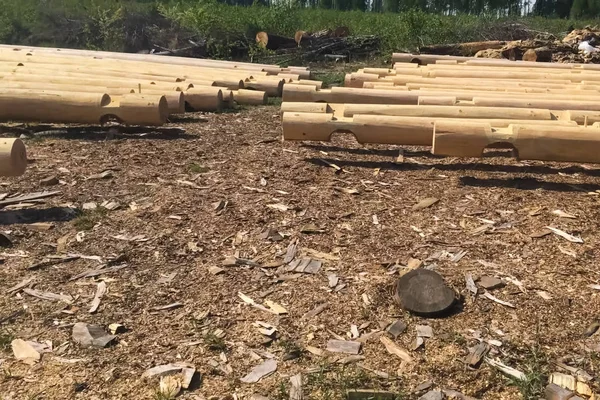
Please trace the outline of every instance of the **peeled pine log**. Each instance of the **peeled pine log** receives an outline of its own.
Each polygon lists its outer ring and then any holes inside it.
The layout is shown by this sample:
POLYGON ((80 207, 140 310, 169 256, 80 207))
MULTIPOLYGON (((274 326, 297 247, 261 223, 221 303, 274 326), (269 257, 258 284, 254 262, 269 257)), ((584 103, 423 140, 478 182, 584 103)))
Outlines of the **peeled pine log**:
POLYGON ((489 75, 485 78, 472 79, 470 78, 430 77, 425 77, 413 75, 398 75, 394 76, 390 76, 379 79, 378 82, 392 82, 396 85, 404 85, 408 83, 423 83, 450 82, 456 85, 460 85, 469 86, 467 85, 480 86, 485 84, 494 86, 503 85, 507 85, 516 86, 524 84, 527 85, 550 87, 557 85, 563 86, 572 84, 571 80, 563 79, 546 79, 542 82, 538 82, 530 80, 516 79, 496 79, 492 76, 489 75))
POLYGON ((194 87, 186 90, 184 94, 185 101, 193 111, 219 111, 223 108, 225 99, 229 103, 229 98, 224 99, 223 90, 218 87, 194 87))
MULTIPOLYGON (((171 91, 167 92, 147 90, 146 91, 136 92, 134 91, 129 93, 135 94, 148 95, 160 96, 164 96, 167 106, 168 114, 181 114, 185 113, 185 97, 183 92, 177 91, 171 91)), ((110 90, 106 92, 113 97, 110 90)))
MULTIPOLYGON (((0 48, 9 52, 18 52, 34 54, 50 54, 57 55, 78 56, 90 58, 143 61, 175 65, 194 66, 211 66, 219 68, 255 70, 260 70, 266 67, 271 67, 278 68, 280 72, 282 69, 275 65, 246 63, 240 62, 233 62, 182 57, 164 56, 148 54, 99 51, 59 48, 29 47, 6 45, 0 45, 0 48)), ((303 67, 287 67, 290 69, 297 68, 307 70, 303 67)))
POLYGON ((266 92, 268 96, 273 97, 281 97, 282 95, 285 80, 281 79, 257 79, 245 83, 245 88, 266 92))
POLYGON ((233 97, 234 101, 241 105, 266 105, 268 100, 268 94, 262 91, 249 90, 241 89, 233 92, 233 97))
MULTIPOLYGON (((281 106, 282 111, 312 113, 333 113, 337 116, 352 117, 357 114, 366 115, 395 116, 420 117, 455 118, 478 119, 502 119, 525 120, 552 120, 557 118, 550 110, 534 109, 506 108, 471 107, 449 106, 428 106, 406 105, 364 104, 306 103, 298 102, 283 102, 281 106)), ((566 115, 563 119, 570 120, 566 115)))
POLYGON ((474 97, 472 101, 474 106, 485 107, 506 107, 529 108, 536 108, 554 110, 577 110, 600 111, 600 103, 597 101, 584 101, 572 100, 533 98, 526 98, 510 97, 474 97))
POLYGON ((392 58, 393 63, 416 63, 422 65, 433 64, 440 60, 455 60, 459 62, 463 62, 470 59, 476 59, 473 57, 466 57, 456 56, 442 55, 420 54, 416 55, 407 53, 393 53, 392 58))
POLYGON ((283 101, 313 102, 320 101, 335 103, 361 103, 384 104, 418 104, 418 95, 404 91, 383 90, 373 89, 363 89, 340 87, 335 87, 329 90, 316 90, 312 87, 288 84, 284 86, 283 97, 283 101))
MULTIPOLYGON (((282 102, 280 109, 282 113, 289 112, 314 113, 334 113, 336 110, 332 109, 328 103, 299 102, 282 102)), ((343 107, 343 105, 336 104, 335 106, 343 107)))
MULTIPOLYGON (((353 133, 358 143, 369 143, 432 146, 435 123, 444 119, 432 117, 402 117, 390 116, 356 115, 352 118, 342 117, 335 117, 331 114, 325 113, 290 113, 286 112, 283 116, 283 132, 285 140, 324 141, 329 141, 334 132, 353 133)), ((575 122, 567 121, 538 121, 540 126, 576 126, 575 122)), ((505 127, 515 123, 528 122, 502 119, 487 121, 493 127, 505 127)), ((467 124, 474 120, 464 119, 449 119, 450 121, 467 124)))
POLYGON ((13 121, 59 123, 104 124, 114 117, 126 125, 161 125, 165 123, 169 113, 166 99, 161 95, 126 94, 113 99, 107 94, 43 91, 23 89, 7 89, 0 92, 0 121, 13 121))
MULTIPOLYGON (((111 102, 111 104, 106 107, 106 111, 113 110, 110 114, 114 115, 122 122, 129 125, 150 125, 159 126, 166 123, 169 113, 167 102, 163 95, 141 94, 127 94, 118 97, 111 102)), ((108 122, 103 119, 102 122, 108 122)))
POLYGON ((24 90, 3 90, 0 94, 0 121, 14 121, 60 123, 99 124, 106 113, 106 109, 111 103, 111 97, 107 94, 56 92, 52 93, 42 93, 24 90))
POLYGON ((169 91, 179 91, 187 89, 195 85, 187 83, 169 83, 150 81, 146 81, 123 79, 82 78, 54 77, 46 75, 20 74, 0 75, 0 82, 6 81, 9 82, 38 82, 42 83, 89 86, 94 86, 102 88, 116 88, 129 87, 145 89, 155 89, 169 91))
POLYGON ((323 87, 323 83, 322 81, 303 79, 295 81, 289 83, 291 83, 299 85, 303 85, 315 87, 313 88, 317 89, 322 89, 323 87))
POLYGON ((137 93, 160 95, 164 95, 167 102, 168 109, 170 114, 179 114, 185 112, 185 104, 183 92, 172 90, 164 91, 148 89, 142 90, 138 88, 104 88, 96 86, 70 85, 45 83, 41 82, 9 82, 0 80, 0 89, 25 89, 43 93, 47 91, 54 92, 74 92, 103 94, 104 93, 108 94, 112 97, 126 94, 137 93))
POLYGON ((452 106, 457 104, 457 98, 449 96, 420 96, 418 99, 418 105, 446 106, 452 106))
POLYGON ((506 42, 502 41, 483 41, 479 42, 470 42, 454 44, 436 45, 421 47, 419 50, 424 53, 428 54, 439 55, 462 56, 473 56, 478 52, 482 50, 493 49, 500 49, 506 45, 506 42))
POLYGON ((585 163, 600 163, 600 130, 597 126, 591 127, 550 126, 528 125, 511 125, 506 128, 493 128, 489 123, 473 122, 438 121, 435 125, 432 153, 436 155, 475 158, 482 157, 484 149, 499 143, 508 143, 516 149, 518 160, 526 160, 555 161, 585 163))
POLYGON ((0 138, 0 176, 18 176, 23 175, 27 167, 27 157, 25 145, 23 143, 20 139, 12 138, 0 138))

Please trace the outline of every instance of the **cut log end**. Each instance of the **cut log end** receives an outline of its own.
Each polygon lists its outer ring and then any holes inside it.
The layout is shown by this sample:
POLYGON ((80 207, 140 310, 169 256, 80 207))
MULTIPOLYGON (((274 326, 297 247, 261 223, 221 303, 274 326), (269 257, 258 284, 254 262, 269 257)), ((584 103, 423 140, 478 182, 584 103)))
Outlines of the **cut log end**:
POLYGON ((20 139, 12 139, 4 138, 0 140, 0 176, 19 176, 24 174, 27 166, 27 157, 25 145, 20 139))

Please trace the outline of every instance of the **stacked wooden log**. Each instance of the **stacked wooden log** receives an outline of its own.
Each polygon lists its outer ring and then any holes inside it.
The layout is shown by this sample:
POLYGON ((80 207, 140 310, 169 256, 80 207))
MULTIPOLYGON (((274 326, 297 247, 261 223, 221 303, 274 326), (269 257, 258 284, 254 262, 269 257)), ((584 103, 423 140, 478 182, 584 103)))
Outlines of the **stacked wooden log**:
POLYGON ((321 82, 310 80, 310 71, 304 67, 281 68, 275 65, 268 65, 143 54, 136 54, 0 45, 0 121, 100 124, 113 121, 129 125, 155 126, 164 124, 170 115, 191 111, 215 111, 238 104, 266 104, 268 97, 281 96, 284 84, 291 82, 313 88, 321 88, 321 82))
POLYGON ((433 154, 461 157, 481 157, 487 147, 513 147, 519 159, 600 163, 600 66, 596 65, 540 63, 474 59, 469 57, 394 54, 394 68, 366 68, 346 76, 345 86, 326 90, 291 84, 285 86, 282 103, 284 139, 305 140, 327 141, 335 131, 352 133, 360 143, 373 143, 430 146, 433 154))

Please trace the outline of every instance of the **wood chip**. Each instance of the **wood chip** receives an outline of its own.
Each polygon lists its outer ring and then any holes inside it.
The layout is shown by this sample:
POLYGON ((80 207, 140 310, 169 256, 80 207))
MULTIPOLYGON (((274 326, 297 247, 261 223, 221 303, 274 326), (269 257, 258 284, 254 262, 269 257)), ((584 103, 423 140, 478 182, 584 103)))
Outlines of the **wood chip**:
POLYGON ((183 304, 178 302, 177 302, 162 306, 157 306, 150 308, 150 311, 161 311, 170 310, 178 308, 183 307, 183 304))
POLYGON ((334 288, 338 285, 339 281, 339 277, 337 275, 333 274, 329 274, 328 277, 328 284, 330 288, 334 288))
POLYGON ((165 365, 159 365, 146 370, 142 375, 142 378, 146 379, 150 379, 173 375, 180 373, 185 366, 178 364, 167 364, 165 365))
POLYGON ((339 261, 340 257, 334 255, 329 253, 326 253, 311 249, 304 249, 304 252, 308 255, 314 259, 329 261, 339 261))
POLYGON ((389 334, 393 336, 395 340, 396 338, 406 330, 407 326, 405 322, 401 320, 397 320, 389 326, 386 330, 389 334))
POLYGON ((323 350, 317 348, 312 346, 306 346, 305 349, 312 354, 318 356, 323 356, 324 353, 323 350))
POLYGON ((208 268, 209 273, 213 275, 217 275, 224 272, 225 270, 221 268, 214 266, 212 266, 208 268))
POLYGON ((575 219, 577 218, 575 215, 569 214, 561 210, 556 210, 552 211, 552 214, 559 216, 561 218, 575 219))
POLYGON ((525 380, 526 376, 523 372, 519 371, 500 362, 489 358, 485 358, 485 362, 505 374, 513 377, 519 380, 525 380))
POLYGON ((553 298, 548 292, 544 291, 537 291, 536 293, 542 298, 545 300, 552 300, 553 298))
POLYGON ((484 288, 484 289, 491 290, 504 287, 505 283, 501 280, 497 278, 489 276, 481 276, 478 282, 480 286, 484 288))
POLYGON ((60 191, 53 191, 49 192, 44 190, 43 192, 39 192, 27 194, 22 195, 1 200, 0 201, 0 208, 8 205, 17 204, 24 202, 36 200, 54 196, 60 193, 60 191))
POLYGON ((335 353, 339 353, 352 354, 356 355, 359 354, 362 345, 360 342, 356 342, 340 340, 332 340, 334 339, 328 341, 327 346, 327 351, 335 353))
POLYGON ((465 274, 466 288, 471 292, 473 296, 476 296, 478 291, 478 289, 474 282, 472 275, 470 273, 466 273, 468 274, 465 274))
POLYGON ((302 318, 305 319, 311 319, 313 318, 322 312, 329 307, 329 303, 322 303, 314 309, 306 313, 302 318))
POLYGON ((512 304, 510 303, 499 299, 492 295, 488 292, 486 292, 482 295, 485 297, 499 304, 512 308, 517 308, 512 304))
POLYGON ((302 400, 304 399, 302 386, 302 374, 298 374, 291 377, 290 380, 291 387, 290 388, 289 399, 292 400, 302 400))
POLYGON ((41 354, 38 350, 34 348, 30 342, 27 342, 21 339, 16 339, 11 342, 13 353, 16 359, 22 361, 27 364, 32 365, 37 362, 41 360, 41 354))
POLYGON ((433 337, 433 331, 432 327, 424 325, 418 325, 416 326, 417 336, 420 337, 429 338, 433 337))
POLYGON ((439 199, 432 197, 428 198, 426 198, 420 201, 412 207, 412 210, 415 211, 424 209, 430 207, 440 201, 439 200, 439 199))
POLYGON ((272 301, 268 300, 264 302, 272 311, 274 313, 279 315, 283 315, 288 313, 288 312, 285 308, 278 304, 272 301))
POLYGON ((380 338, 381 343, 385 346, 386 349, 390 354, 395 355, 401 359, 409 363, 413 363, 413 359, 408 352, 397 345, 390 339, 382 335, 380 338))
POLYGON ((93 347, 102 348, 107 346, 116 339, 116 336, 106 333, 103 327, 96 325, 91 325, 80 322, 73 325, 72 337, 74 341, 84 347, 93 347))
POLYGON ((571 235, 559 229, 553 227, 547 226, 546 228, 553 232, 555 234, 573 243, 584 243, 583 239, 582 238, 571 235))
POLYGON ((89 313, 95 313, 98 309, 99 308, 102 297, 106 294, 107 290, 107 286, 105 282, 103 281, 102 281, 98 283, 96 292, 90 308, 89 313))
POLYGON ((290 208, 289 206, 279 203, 275 203, 277 204, 268 204, 267 207, 271 209, 277 210, 283 212, 285 212, 289 210, 290 208))
POLYGON ((106 170, 102 172, 101 173, 92 175, 86 178, 86 180, 93 180, 108 179, 113 177, 113 171, 111 170, 106 170))
POLYGON ((241 379, 242 382, 247 383, 255 383, 259 381, 263 378, 274 373, 277 369, 277 360, 270 359, 257 366, 252 369, 250 373, 241 379))
POLYGON ((69 295, 55 294, 50 292, 46 292, 40 291, 34 289, 24 288, 23 292, 34 297, 44 300, 51 301, 62 301, 70 305, 73 301, 73 297, 69 295))
POLYGON ((531 238, 541 238, 549 235, 553 232, 551 230, 547 229, 543 229, 543 230, 535 232, 530 235, 531 238))
POLYGON ((478 368, 489 350, 489 346, 485 343, 481 343, 471 348, 469 353, 465 359, 465 363, 472 368, 478 368))
POLYGON ((18 292, 22 289, 31 284, 34 280, 34 278, 27 278, 22 281, 16 285, 12 287, 7 290, 6 291, 7 294, 12 294, 18 292))

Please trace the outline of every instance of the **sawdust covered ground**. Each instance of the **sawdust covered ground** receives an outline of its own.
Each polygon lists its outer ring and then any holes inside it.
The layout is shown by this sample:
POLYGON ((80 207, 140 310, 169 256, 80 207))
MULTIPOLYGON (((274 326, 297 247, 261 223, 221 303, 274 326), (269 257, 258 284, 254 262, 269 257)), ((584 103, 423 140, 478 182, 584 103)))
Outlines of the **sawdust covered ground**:
POLYGON ((109 137, 89 134, 45 137, 26 141, 32 163, 23 177, 2 179, 6 193, 43 191, 39 180, 55 175, 60 179, 60 195, 26 209, 1 211, 0 220, 15 242, 13 247, 3 249, 5 262, 0 266, 0 389, 1 399, 156 399, 157 381, 145 382, 140 376, 149 367, 181 361, 192 363, 203 374, 200 388, 182 393, 181 398, 236 395, 240 400, 255 392, 271 399, 288 399, 290 376, 302 373, 306 399, 339 399, 346 388, 379 388, 418 398, 412 391, 424 381, 433 381, 433 388, 453 389, 479 399, 518 399, 536 395, 556 360, 598 375, 598 353, 585 349, 600 345, 597 335, 585 340, 582 334, 600 313, 599 292, 587 286, 600 282, 598 225, 600 197, 589 193, 600 189, 600 169, 570 164, 532 162, 496 157, 480 160, 435 158, 426 149, 406 148, 402 163, 394 163, 399 151, 392 146, 360 146, 352 138, 336 137, 331 143, 281 143, 280 120, 276 106, 231 113, 189 116, 173 125, 185 127, 187 135, 109 137), (391 297, 394 282, 412 258, 439 272, 463 298, 453 314, 439 319, 420 319, 402 311, 391 297), (431 325, 435 336, 411 353, 415 362, 408 364, 386 352, 377 332, 399 318, 409 326, 395 343, 410 350, 416 338, 415 325, 431 325), (113 347, 84 350, 70 340, 72 325, 79 321, 107 326, 118 322, 127 328, 113 347), (462 360, 479 340, 492 340, 490 357, 527 374, 527 383, 518 385, 485 363, 477 369, 468 369, 462 360), (291 273, 275 266, 282 261, 290 241, 298 239, 298 256, 323 257, 324 265, 316 275, 291 273), (41 362, 29 367, 13 358, 10 342, 13 338, 53 342, 54 352, 44 354, 41 362), (323 350, 336 335, 348 338, 355 324, 364 342, 360 356, 337 362, 346 355, 304 351, 307 346, 323 350), (465 273, 476 278, 485 275, 508 279, 505 287, 490 292, 497 298, 514 305, 514 309, 482 297, 482 288, 475 299, 465 288, 465 273), (73 304, 42 300, 24 293, 6 294, 5 290, 30 277, 36 290, 73 295, 73 304), (69 280, 117 255, 125 255, 127 268, 93 278, 69 280), (239 382, 252 368, 270 357, 278 360, 277 372, 252 385, 239 382), (85 258, 32 270, 27 268, 58 251, 103 258, 99 261, 85 258), (260 304, 270 300, 284 307, 289 314, 277 316, 245 304, 237 294, 241 292, 260 304), (535 237, 549 225, 584 239, 584 244, 572 243, 555 234, 535 237), (96 314, 88 312, 100 278, 109 287, 96 314), (253 324, 259 320, 277 327, 277 338, 269 344, 253 324), (266 268, 222 265, 225 258, 233 255, 256 261, 266 268), (115 211, 81 211, 83 203, 119 202, 115 211), (440 200, 432 206, 415 212, 411 207, 429 196, 440 200), (51 221, 53 229, 39 232, 27 224, 51 221), (329 307, 311 319, 302 316, 325 302, 329 307), (103 179, 85 179, 110 169, 113 175, 103 179), (328 274, 340 278, 335 288, 329 286, 328 274), (574 216, 568 219, 552 213, 557 209, 574 216), (181 306, 159 311, 152 309, 175 303, 181 306), (272 227, 271 241, 260 234, 272 227), (19 310, 25 311, 14 318, 4 318, 19 310), (221 267, 224 271, 215 275, 211 267, 221 267))

